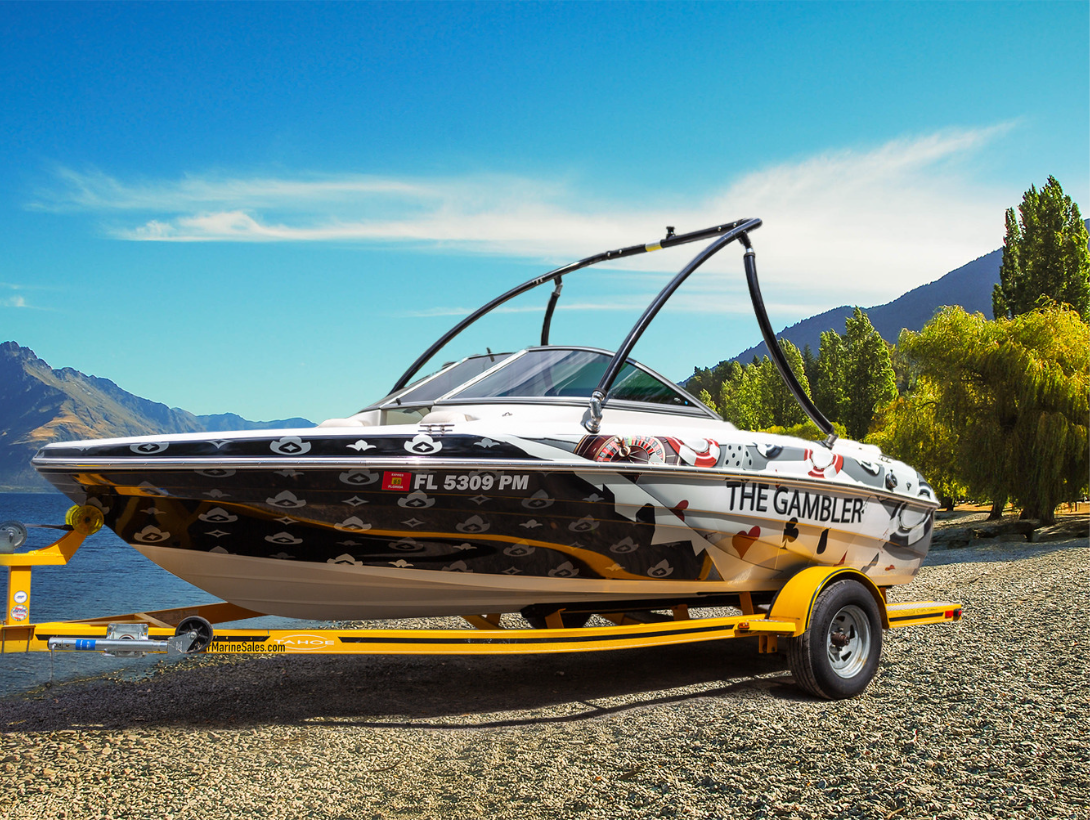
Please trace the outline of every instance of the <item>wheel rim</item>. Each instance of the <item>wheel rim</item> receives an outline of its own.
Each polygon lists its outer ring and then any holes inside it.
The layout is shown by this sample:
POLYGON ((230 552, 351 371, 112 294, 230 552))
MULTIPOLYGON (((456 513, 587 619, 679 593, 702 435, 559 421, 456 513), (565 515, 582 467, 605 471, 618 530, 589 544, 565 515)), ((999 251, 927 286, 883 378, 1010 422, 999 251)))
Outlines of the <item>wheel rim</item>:
POLYGON ((858 674, 865 666, 871 649, 871 631, 870 622, 865 612, 857 605, 849 605, 841 608, 831 620, 826 637, 826 648, 832 671, 841 678, 851 678, 858 674))

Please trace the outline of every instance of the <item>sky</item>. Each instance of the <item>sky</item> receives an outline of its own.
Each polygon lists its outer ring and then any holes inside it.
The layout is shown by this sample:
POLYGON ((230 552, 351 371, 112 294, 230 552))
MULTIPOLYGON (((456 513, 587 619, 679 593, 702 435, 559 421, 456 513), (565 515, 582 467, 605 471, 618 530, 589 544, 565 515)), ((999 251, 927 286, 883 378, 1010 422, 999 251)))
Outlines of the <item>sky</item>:
MULTIPOLYGON (((1090 208, 1090 6, 1085 2, 993 3, 285 3, 0 3, 0 337, 31 348, 54 368, 69 367, 113 381, 137 395, 200 414, 234 412, 253 420, 344 417, 383 395, 421 352, 467 312, 531 277, 601 250, 657 241, 670 225, 681 233, 750 216, 765 220, 753 237, 766 304, 777 329, 837 305, 881 305, 1002 245, 1004 211, 1053 174, 1084 211, 1090 208)), ((675 380, 738 353, 759 341, 735 244, 686 281, 638 344, 633 357, 675 380)), ((690 245, 588 269, 567 277, 551 341, 615 348, 655 294, 699 249, 690 245)), ((433 363, 537 343, 548 287, 521 296, 458 337, 433 363)))

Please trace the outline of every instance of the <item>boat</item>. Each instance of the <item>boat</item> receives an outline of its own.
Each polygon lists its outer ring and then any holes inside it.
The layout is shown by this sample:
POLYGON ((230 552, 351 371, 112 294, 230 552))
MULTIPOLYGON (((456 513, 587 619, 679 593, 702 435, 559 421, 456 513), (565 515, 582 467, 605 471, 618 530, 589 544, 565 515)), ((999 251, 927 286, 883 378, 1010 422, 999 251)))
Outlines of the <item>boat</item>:
POLYGON ((918 471, 867 445, 841 438, 800 387, 774 338, 761 297, 751 234, 762 220, 744 219, 685 234, 597 254, 524 282, 467 316, 419 356, 387 395, 353 415, 304 429, 151 436, 51 443, 33 458, 35 469, 77 504, 98 507, 108 527, 152 562, 205 591, 255 613, 319 620, 357 620, 520 612, 534 625, 560 610, 576 626, 592 612, 651 613, 672 607, 769 604, 787 581, 808 567, 854 567, 880 588, 911 582, 929 549, 937 496, 918 471), (745 275, 762 335, 785 382, 826 439, 814 441, 738 429, 668 379, 631 358, 632 348, 667 300, 689 276, 722 249, 735 242, 744 248, 745 275), (706 244, 654 299, 616 350, 549 344, 550 324, 566 276, 598 263, 704 240, 706 244), (416 377, 441 349, 476 320, 523 292, 552 283, 538 344, 513 352, 475 354, 416 377))

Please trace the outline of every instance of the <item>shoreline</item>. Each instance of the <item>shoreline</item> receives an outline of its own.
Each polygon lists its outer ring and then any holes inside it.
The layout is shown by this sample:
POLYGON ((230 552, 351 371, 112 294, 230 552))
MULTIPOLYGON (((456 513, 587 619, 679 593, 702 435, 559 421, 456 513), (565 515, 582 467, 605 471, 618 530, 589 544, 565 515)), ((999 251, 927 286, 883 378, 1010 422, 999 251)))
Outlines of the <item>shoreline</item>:
MULTIPOLYGON (((1018 522, 1017 515, 1008 515, 1000 522, 987 522, 987 509, 959 509, 936 520, 934 541, 921 569, 974 560, 1019 560, 1056 548, 1066 549, 1084 542, 1090 547, 1090 535, 1032 542, 1019 532, 993 537, 973 536, 979 527, 1001 527, 1018 522)), ((72 687, 99 684, 137 682, 175 672, 185 674, 189 668, 235 664, 272 656, 216 654, 195 658, 177 657, 170 660, 163 658, 138 667, 108 666, 112 659, 102 657, 103 670, 42 683, 24 691, 0 693, 0 707, 8 702, 51 697, 72 687)), ((331 628, 462 629, 470 628, 462 618, 455 616, 363 622, 330 622, 325 625, 331 628)), ((913 599, 914 583, 891 588, 891 599, 913 599)), ((1067 516, 1085 530, 1090 524, 1090 516, 1082 513, 1067 516)), ((516 613, 503 616, 506 626, 526 626, 516 613)), ((324 656, 332 663, 350 656, 324 656)), ((0 732, 4 725, 0 718, 0 732)))
POLYGON ((1084 538, 1037 544, 1002 541, 940 552, 897 597, 958 600, 967 612, 962 622, 894 630, 886 634, 880 673, 862 697, 842 702, 815 701, 795 688, 781 656, 759 656, 750 640, 572 655, 490 657, 278 656, 202 658, 131 681, 86 681, 0 702, 0 805, 6 818, 133 816, 220 818, 249 816, 346 818, 588 817, 745 816, 820 818, 858 812, 862 817, 1090 818, 1081 718, 1090 704, 1083 680, 1090 543, 1084 538), (1032 620, 1037 637, 1027 638, 1024 624, 1032 620))

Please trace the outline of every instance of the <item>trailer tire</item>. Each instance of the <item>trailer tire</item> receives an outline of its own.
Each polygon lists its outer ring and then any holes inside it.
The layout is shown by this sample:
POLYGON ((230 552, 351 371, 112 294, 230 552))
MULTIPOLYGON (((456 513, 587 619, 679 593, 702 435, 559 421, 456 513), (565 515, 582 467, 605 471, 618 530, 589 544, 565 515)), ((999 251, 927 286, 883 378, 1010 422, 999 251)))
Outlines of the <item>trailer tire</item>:
POLYGON ((820 592, 811 613, 808 626, 804 634, 788 641, 787 653, 789 665, 797 684, 807 692, 824 699, 847 699, 861 694, 876 674, 882 647, 882 623, 877 604, 870 591, 857 581, 847 579, 832 583, 820 592))
POLYGON ((180 636, 189 633, 192 637, 188 648, 183 650, 183 654, 194 654, 202 652, 211 644, 214 636, 214 630, 212 625, 209 621, 202 617, 194 615, 183 619, 177 626, 175 630, 175 636, 180 636))

